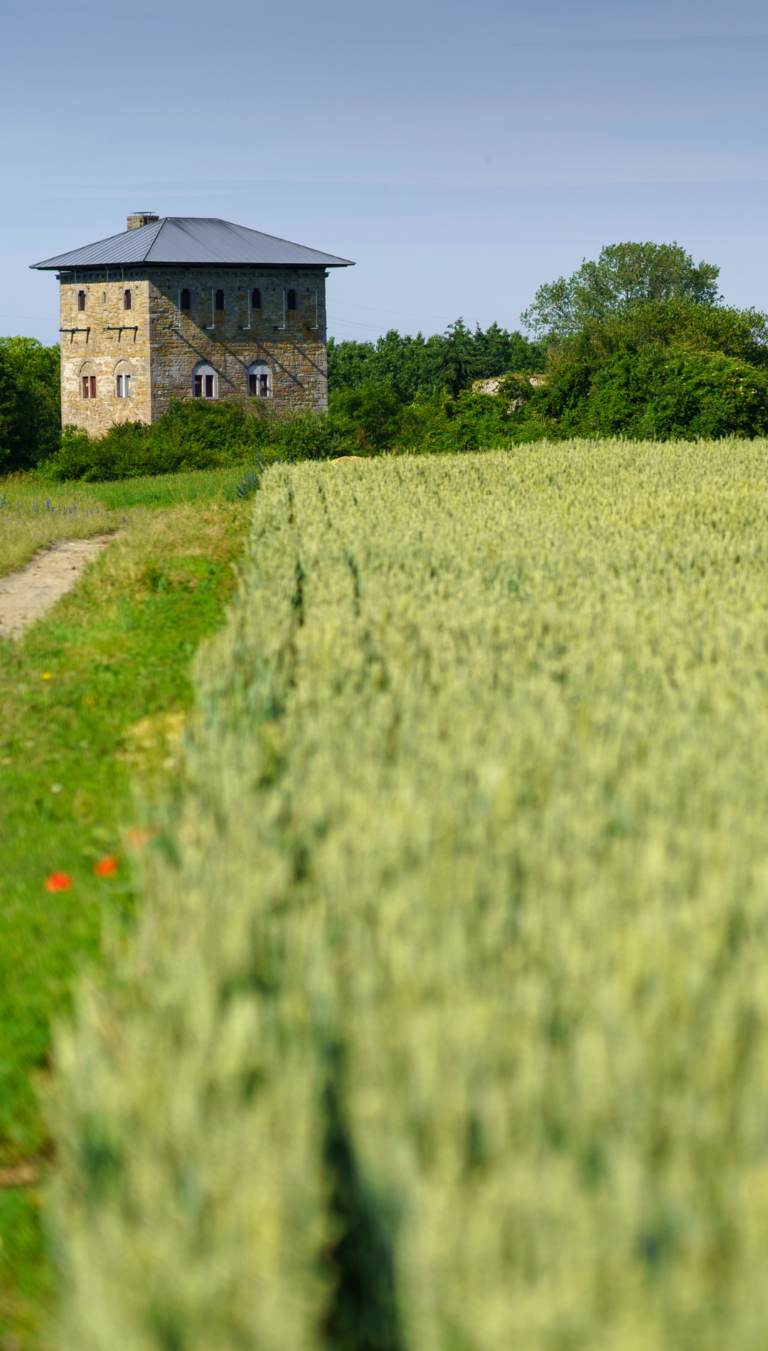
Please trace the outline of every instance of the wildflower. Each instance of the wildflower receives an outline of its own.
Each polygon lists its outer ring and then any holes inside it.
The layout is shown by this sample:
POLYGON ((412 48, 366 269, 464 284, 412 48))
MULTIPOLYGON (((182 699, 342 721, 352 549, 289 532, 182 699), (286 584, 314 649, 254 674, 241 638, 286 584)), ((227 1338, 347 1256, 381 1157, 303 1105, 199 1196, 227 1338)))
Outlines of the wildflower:
POLYGON ((144 848, 152 837, 157 833, 155 829, 147 827, 132 827, 126 831, 126 840, 133 848, 138 849, 144 848))
POLYGON ((39 677, 43 680, 50 680, 53 674, 47 671, 40 674, 42 675, 39 677))
POLYGON ((72 877, 67 873, 58 871, 51 874, 45 879, 45 887, 48 892, 61 892, 71 890, 72 882, 72 877))
POLYGON ((94 864, 93 870, 97 877, 112 877, 117 873, 119 865, 118 859, 113 856, 106 856, 94 864))

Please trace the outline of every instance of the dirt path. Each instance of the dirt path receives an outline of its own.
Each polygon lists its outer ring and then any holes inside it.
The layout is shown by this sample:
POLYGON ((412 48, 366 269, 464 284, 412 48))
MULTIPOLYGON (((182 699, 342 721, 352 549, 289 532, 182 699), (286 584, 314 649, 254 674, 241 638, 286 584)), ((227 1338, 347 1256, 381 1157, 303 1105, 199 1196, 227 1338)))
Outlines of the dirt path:
POLYGON ((64 595, 71 589, 90 560, 94 557, 113 539, 114 535, 103 535, 79 540, 61 541, 35 556, 25 568, 0 579, 0 640, 20 636, 27 627, 45 614, 64 595))

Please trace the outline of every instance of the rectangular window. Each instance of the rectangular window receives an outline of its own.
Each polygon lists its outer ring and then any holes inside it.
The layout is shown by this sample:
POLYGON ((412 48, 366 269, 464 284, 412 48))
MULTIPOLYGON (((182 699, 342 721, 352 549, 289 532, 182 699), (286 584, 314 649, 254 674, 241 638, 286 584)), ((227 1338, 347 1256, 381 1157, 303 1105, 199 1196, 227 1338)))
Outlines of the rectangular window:
POLYGON ((215 309, 218 311, 224 311, 225 307, 224 289, 217 289, 215 292, 215 309))
POLYGON ((202 377, 200 374, 196 374, 194 378, 194 397, 202 397, 202 377))
POLYGON ((251 295, 251 308, 254 310, 260 310, 262 305, 260 288, 253 288, 251 295))
POLYGON ((265 399, 269 397, 269 374, 264 371, 248 372, 248 392, 250 396, 265 399))
POLYGON ((191 308, 191 303, 190 290, 187 288, 182 288, 180 295, 180 309, 183 311, 189 311, 191 308))
POLYGON ((214 397, 214 376, 211 374, 205 374, 205 397, 211 399, 214 397))
POLYGON ((96 398, 96 377, 92 375, 90 376, 86 375, 82 377, 83 393, 83 398, 96 398))
POLYGON ((77 304, 77 308, 79 312, 85 311, 86 305, 86 293, 82 290, 78 291, 77 304))
POLYGON ((126 289, 124 292, 124 308, 127 312, 132 309, 132 294, 130 290, 126 289))
POLYGON ((117 398, 128 398, 131 394, 131 378, 130 374, 117 374, 117 398))

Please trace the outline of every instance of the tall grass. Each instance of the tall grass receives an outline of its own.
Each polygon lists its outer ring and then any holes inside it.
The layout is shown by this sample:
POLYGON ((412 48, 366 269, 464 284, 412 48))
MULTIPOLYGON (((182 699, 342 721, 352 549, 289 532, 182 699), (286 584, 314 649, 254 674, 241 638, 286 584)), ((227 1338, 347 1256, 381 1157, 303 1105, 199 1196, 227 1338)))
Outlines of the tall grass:
POLYGON ((199 715, 188 736, 184 784, 145 871, 143 917, 133 946, 115 954, 108 979, 83 987, 74 1029, 60 1034, 53 1114, 61 1159, 53 1211, 65 1270, 60 1345, 90 1348, 255 1347, 583 1351, 759 1351, 768 1315, 762 1275, 768 1234, 768 865, 764 824, 768 810, 768 614, 765 603, 768 444, 575 443, 452 459, 408 459, 270 469, 256 501, 250 558, 229 626, 198 662, 199 715))
POLYGON ((53 489, 37 480, 13 476, 0 480, 0 577, 22 566, 39 550, 63 539, 83 538, 108 532, 120 518, 108 510, 92 492, 77 485, 57 486, 53 489))

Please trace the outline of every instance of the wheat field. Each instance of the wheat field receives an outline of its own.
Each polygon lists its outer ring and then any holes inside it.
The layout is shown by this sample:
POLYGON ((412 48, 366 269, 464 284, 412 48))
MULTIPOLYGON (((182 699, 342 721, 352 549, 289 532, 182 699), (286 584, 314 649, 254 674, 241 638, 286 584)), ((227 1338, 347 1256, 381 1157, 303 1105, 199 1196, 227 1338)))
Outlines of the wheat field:
POLYGON ((60 1160, 49 1212, 64 1275, 58 1343, 94 1351, 372 1349, 399 1351, 756 1351, 764 1345, 768 1306, 762 1279, 768 1240, 768 443, 652 444, 569 442, 485 454, 270 468, 256 500, 249 556, 227 627, 197 660, 198 709, 187 733, 184 773, 143 869, 143 912, 133 941, 113 940, 106 975, 83 982, 73 1027, 61 1029, 49 1109, 60 1160))

